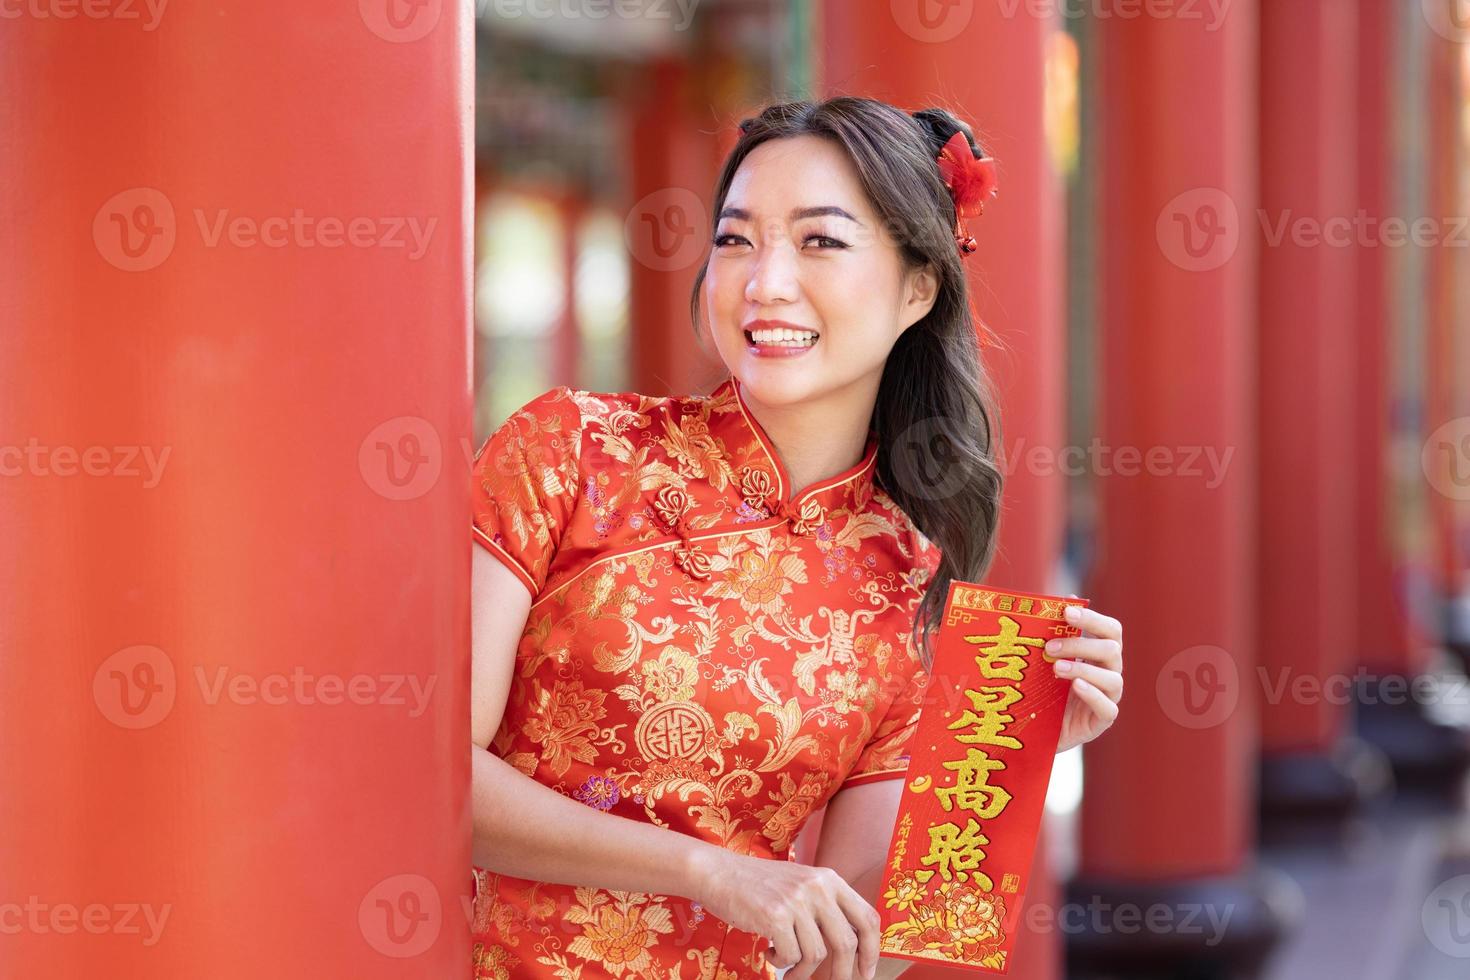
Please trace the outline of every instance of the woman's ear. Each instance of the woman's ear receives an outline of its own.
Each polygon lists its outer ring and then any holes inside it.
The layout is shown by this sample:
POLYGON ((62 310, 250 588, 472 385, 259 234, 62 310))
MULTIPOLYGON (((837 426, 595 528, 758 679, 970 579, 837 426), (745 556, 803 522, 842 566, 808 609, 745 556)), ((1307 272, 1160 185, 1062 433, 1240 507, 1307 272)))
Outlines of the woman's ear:
POLYGON ((927 263, 922 266, 910 270, 906 273, 905 296, 901 314, 901 329, 906 329, 929 313, 937 298, 938 278, 932 264, 927 263))

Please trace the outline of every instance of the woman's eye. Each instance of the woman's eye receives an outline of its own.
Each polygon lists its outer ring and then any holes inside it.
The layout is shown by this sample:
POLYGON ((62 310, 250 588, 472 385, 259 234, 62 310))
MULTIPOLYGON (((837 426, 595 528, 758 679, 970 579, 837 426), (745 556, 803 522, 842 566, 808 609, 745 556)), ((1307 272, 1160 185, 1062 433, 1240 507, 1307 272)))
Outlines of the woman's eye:
MULTIPOLYGON (((809 235, 803 240, 804 244, 816 240, 821 248, 847 248, 846 244, 830 236, 816 235, 809 235)), ((744 237, 731 233, 726 233, 715 236, 713 240, 713 246, 719 247, 725 244, 745 241, 744 237)))

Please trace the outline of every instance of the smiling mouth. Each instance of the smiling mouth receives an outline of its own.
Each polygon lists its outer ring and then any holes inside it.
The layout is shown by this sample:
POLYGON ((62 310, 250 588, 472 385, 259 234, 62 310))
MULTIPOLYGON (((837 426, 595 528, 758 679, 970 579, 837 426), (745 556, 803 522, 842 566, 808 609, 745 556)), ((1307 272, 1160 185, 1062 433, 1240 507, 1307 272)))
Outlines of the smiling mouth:
POLYGON ((762 339, 758 341, 752 331, 744 329, 743 333, 748 345, 766 347, 786 347, 796 349, 803 349, 815 346, 821 335, 809 331, 769 330, 760 331, 762 339))

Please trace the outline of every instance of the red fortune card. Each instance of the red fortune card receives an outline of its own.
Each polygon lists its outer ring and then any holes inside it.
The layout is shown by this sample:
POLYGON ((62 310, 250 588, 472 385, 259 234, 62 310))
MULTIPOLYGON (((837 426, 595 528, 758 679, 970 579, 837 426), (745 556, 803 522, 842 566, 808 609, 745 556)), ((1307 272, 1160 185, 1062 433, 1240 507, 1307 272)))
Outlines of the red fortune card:
POLYGON ((919 721, 910 745, 910 760, 878 903, 881 920, 880 954, 1003 974, 1007 972, 1071 682, 1055 674, 1042 645, 1050 638, 1080 635, 1064 618, 1067 605, 1086 606, 1088 600, 1006 591, 957 580, 950 585, 919 721))

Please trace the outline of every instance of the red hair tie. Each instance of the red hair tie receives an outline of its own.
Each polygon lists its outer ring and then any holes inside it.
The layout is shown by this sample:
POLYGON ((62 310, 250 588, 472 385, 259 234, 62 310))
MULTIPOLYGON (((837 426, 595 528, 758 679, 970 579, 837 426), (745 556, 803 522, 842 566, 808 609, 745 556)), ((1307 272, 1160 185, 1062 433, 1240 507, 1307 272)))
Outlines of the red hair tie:
POLYGON ((963 257, 971 253, 977 248, 974 238, 966 233, 963 222, 967 218, 983 215, 985 202, 996 196, 998 188, 993 158, 988 156, 976 157, 962 131, 956 131, 941 150, 938 159, 939 172, 955 203, 957 215, 955 240, 963 257))
MULTIPOLYGON (((976 157, 963 132, 956 131, 941 150, 938 159, 939 172, 955 203, 957 215, 955 241, 962 258, 975 251, 977 247, 974 237, 966 234, 963 223, 965 219, 983 214, 985 202, 997 195, 997 181, 993 158, 986 156, 976 157)), ((978 340, 981 347, 998 347, 998 340, 973 307, 972 296, 972 316, 977 326, 978 340)))

